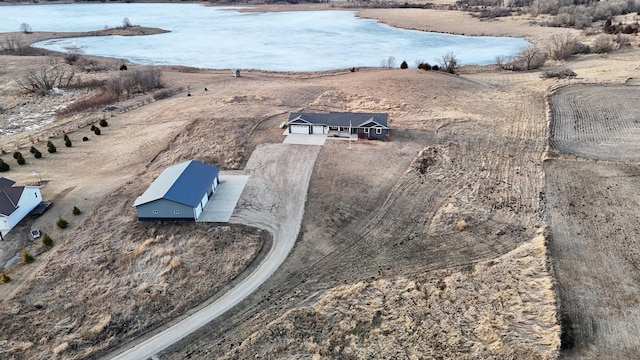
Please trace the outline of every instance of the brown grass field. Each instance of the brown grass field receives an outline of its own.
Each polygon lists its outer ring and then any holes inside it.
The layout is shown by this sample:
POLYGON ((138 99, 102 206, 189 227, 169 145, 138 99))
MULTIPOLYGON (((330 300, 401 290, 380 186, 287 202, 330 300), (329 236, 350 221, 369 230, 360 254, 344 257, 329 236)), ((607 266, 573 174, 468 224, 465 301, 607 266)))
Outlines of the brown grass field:
MULTIPOLYGON (((20 359, 67 359, 98 358, 127 342, 168 324, 214 298, 269 246, 270 234, 247 226, 215 224, 138 223, 132 202, 167 165, 193 158, 228 169, 242 169, 258 144, 282 142, 280 124, 292 110, 388 112, 392 130, 389 141, 332 142, 322 146, 311 177, 301 234, 287 261, 265 284, 232 311, 159 355, 162 359, 263 358, 363 359, 476 359, 633 358, 636 340, 637 285, 634 277, 637 232, 634 190, 637 165, 616 156, 636 147, 634 117, 637 112, 637 89, 633 86, 640 60, 637 38, 631 48, 607 54, 581 55, 561 64, 579 74, 574 80, 542 79, 540 71, 510 72, 491 67, 463 67, 458 75, 407 69, 365 69, 319 73, 271 73, 246 70, 239 79, 224 71, 163 67, 163 79, 176 94, 158 102, 148 93, 114 104, 118 109, 55 117, 51 110, 91 95, 86 90, 71 90, 60 96, 37 97, 18 88, 14 78, 49 61, 43 56, 0 56, 0 127, 7 132, 0 137, 1 158, 12 166, 4 175, 22 184, 42 183, 43 197, 55 203, 41 218, 24 220, 0 245, 2 263, 30 244, 36 263, 15 262, 3 270, 14 279, 0 288, 0 357, 20 359), (32 243, 27 230, 36 227, 52 235, 56 244, 50 249, 32 243), (59 150, 35 160, 27 149, 33 145, 42 151, 50 138, 59 150), (605 162, 575 150, 576 143, 599 155, 603 141, 611 150, 605 162), (110 122, 98 137, 88 128, 102 118, 110 122), (28 164, 20 167, 10 155, 16 148, 24 154, 28 164), (61 216, 71 222, 68 229, 57 229, 54 222, 61 216), (74 141, 70 149, 61 144, 63 132, 74 141), (586 120, 577 130, 560 123, 586 120), (74 205, 83 211, 78 217, 70 214, 74 205), (576 116, 587 107, 591 117, 576 116), (46 121, 39 129, 25 127, 46 121), (589 94, 589 103, 576 101, 589 94)), ((536 44, 544 44, 552 33, 572 32, 588 43, 592 38, 572 30, 532 27, 524 17, 482 22, 461 12, 417 9, 365 9, 359 15, 402 27, 474 35, 525 35, 536 44)), ((98 62, 104 71, 77 74, 85 80, 116 77, 121 60, 87 58, 98 62)), ((145 68, 128 64, 130 70, 145 68)))

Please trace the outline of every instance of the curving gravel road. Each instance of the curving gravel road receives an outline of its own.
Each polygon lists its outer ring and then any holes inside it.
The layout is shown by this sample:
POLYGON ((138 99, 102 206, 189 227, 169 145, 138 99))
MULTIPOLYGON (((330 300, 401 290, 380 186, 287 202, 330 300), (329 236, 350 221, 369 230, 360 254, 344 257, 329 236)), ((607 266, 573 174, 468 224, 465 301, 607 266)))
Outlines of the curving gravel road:
POLYGON ((310 177, 321 146, 315 146, 284 144, 263 144, 255 149, 244 171, 250 177, 232 216, 230 222, 253 226, 270 232, 273 236, 273 246, 258 267, 235 287, 215 301, 199 311, 143 341, 129 348, 122 348, 113 352, 108 358, 122 360, 147 359, 197 330, 236 305, 253 292, 273 274, 285 260, 295 244, 301 225, 310 177))

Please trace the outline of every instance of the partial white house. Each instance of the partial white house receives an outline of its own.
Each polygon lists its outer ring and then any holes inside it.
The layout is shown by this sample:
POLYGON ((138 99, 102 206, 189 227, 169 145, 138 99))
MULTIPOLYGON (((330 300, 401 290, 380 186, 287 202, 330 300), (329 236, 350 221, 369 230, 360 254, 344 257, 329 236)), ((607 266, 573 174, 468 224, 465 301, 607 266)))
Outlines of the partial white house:
POLYGON ((0 231, 7 232, 14 227, 36 207, 40 204, 42 200, 40 188, 36 186, 14 186, 16 182, 0 176, 0 231))
POLYGON ((202 163, 194 160, 190 160, 170 167, 164 170, 142 195, 137 198, 134 203, 139 220, 197 220, 209 200, 213 195, 219 183, 219 168, 202 163))

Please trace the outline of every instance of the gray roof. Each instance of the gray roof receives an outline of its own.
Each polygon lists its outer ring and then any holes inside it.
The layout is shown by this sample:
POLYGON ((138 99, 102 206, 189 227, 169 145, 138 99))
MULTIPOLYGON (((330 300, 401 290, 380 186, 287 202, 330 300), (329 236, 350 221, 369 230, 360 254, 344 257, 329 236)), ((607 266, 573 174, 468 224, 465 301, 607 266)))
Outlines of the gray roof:
POLYGON ((136 199, 133 206, 137 206, 161 199, 165 199, 193 207, 197 206, 219 173, 219 168, 202 163, 194 160, 191 160, 166 168, 141 196, 136 199))
POLYGON ((388 114, 382 113, 368 113, 346 112, 331 112, 327 113, 291 113, 289 119, 289 124, 297 120, 302 120, 311 124, 319 125, 336 126, 346 127, 350 126, 355 128, 362 127, 380 127, 388 129, 388 114))
POLYGON ((7 216, 11 215, 17 208, 21 196, 25 188, 24 186, 13 186, 15 182, 6 178, 2 177, 0 180, 0 215, 7 216))

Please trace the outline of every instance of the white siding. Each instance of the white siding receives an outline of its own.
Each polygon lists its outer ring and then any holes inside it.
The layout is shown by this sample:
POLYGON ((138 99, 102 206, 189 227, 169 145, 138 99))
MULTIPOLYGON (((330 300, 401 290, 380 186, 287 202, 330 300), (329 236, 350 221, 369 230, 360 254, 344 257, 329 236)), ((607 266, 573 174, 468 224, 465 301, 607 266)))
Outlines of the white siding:
POLYGON ((18 203, 18 207, 6 220, 0 223, 4 230, 10 230, 15 226, 37 206, 42 200, 41 196, 40 189, 36 187, 26 186, 24 189, 22 194, 18 203))

